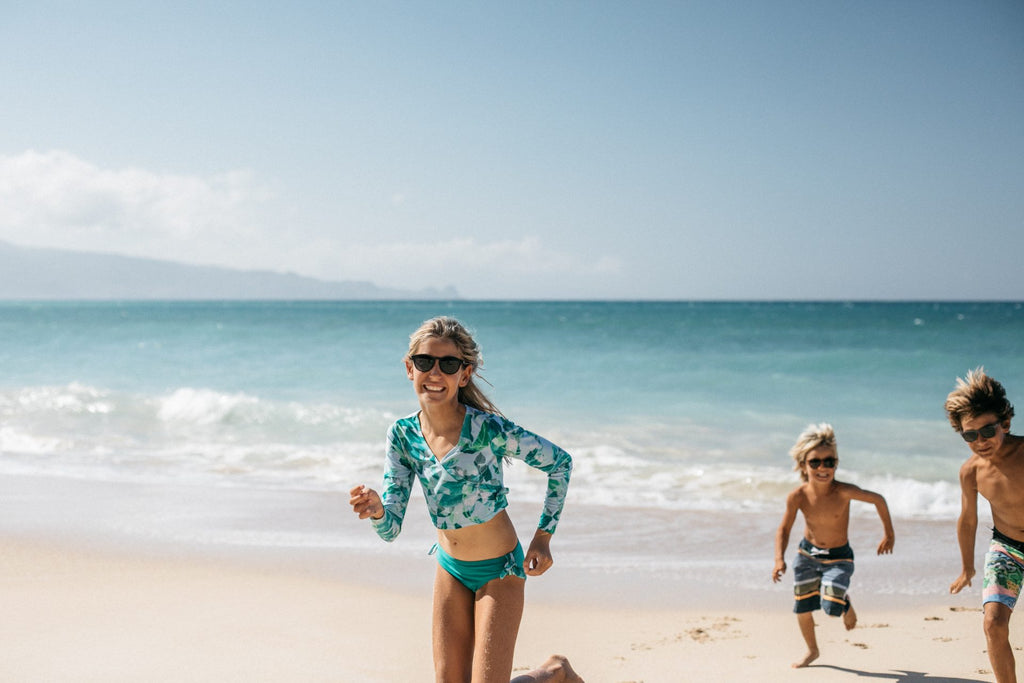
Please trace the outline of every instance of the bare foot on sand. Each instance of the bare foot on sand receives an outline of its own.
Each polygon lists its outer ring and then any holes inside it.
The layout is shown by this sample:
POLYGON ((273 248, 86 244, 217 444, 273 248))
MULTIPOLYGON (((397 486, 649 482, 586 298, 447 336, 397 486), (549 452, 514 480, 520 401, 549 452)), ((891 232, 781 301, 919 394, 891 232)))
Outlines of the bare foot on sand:
POLYGON ((815 649, 816 650, 810 650, 805 657, 801 660, 792 664, 792 668, 802 668, 807 666, 817 659, 819 656, 819 651, 815 649))
POLYGON ((843 615, 843 622, 847 630, 851 630, 855 628, 857 624, 857 616, 852 604, 848 600, 846 613, 845 611, 843 615))
POLYGON ((573 670, 567 658, 561 655, 552 655, 537 669, 513 679, 510 683, 538 683, 542 682, 555 683, 584 683, 583 679, 573 670))

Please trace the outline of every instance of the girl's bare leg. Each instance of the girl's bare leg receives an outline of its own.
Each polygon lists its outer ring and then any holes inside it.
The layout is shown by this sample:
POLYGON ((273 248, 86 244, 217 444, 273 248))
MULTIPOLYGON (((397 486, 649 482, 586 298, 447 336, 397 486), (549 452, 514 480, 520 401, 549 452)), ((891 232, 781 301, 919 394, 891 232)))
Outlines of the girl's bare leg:
MULTIPOLYGON (((464 683, 480 681, 505 683, 511 674, 515 644, 523 610, 525 581, 515 576, 492 581, 474 594, 442 568, 437 566, 435 577, 433 611, 433 648, 435 668, 435 680, 439 683, 464 683)), ((584 683, 563 655, 553 655, 539 668, 516 677, 510 683, 584 683)))
POLYGON ((433 602, 432 636, 435 679, 438 683, 469 683, 472 674, 474 639, 474 594, 438 565, 435 576, 433 602))
POLYGON ((801 668, 807 666, 819 657, 819 652, 816 640, 815 627, 813 616, 813 612, 797 613, 799 627, 808 649, 807 655, 802 659, 792 664, 793 668, 801 668))
POLYGON ((489 582, 476 592, 475 617, 475 650, 472 681, 476 683, 508 683, 511 675, 515 645, 523 611, 525 580, 515 576, 507 576, 489 582))

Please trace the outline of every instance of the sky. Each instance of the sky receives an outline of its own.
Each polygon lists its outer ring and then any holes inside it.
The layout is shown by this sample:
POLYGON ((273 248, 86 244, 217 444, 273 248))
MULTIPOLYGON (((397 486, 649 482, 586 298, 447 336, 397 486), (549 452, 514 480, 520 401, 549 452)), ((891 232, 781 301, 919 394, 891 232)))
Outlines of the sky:
POLYGON ((0 12, 0 239, 17 244, 170 259, 187 263, 290 272, 330 280, 361 280, 404 289, 452 287, 470 299, 1024 299, 1024 4, 1017 0, 691 1, 355 2, 146 2, 13 0, 0 12))

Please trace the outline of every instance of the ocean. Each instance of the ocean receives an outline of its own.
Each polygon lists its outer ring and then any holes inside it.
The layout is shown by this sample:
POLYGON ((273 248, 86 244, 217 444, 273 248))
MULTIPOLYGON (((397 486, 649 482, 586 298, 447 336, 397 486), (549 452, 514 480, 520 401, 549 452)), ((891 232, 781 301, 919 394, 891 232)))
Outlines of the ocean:
MULTIPOLYGON (((570 450, 575 464, 568 502, 554 547, 565 565, 596 574, 645 570, 661 576, 711 578, 726 569, 744 585, 769 589, 773 537, 787 492, 799 482, 787 450, 807 423, 832 422, 839 438, 840 477, 886 496, 907 562, 943 538, 941 575, 951 581, 959 571, 953 525, 959 510, 958 468, 968 451, 944 418, 943 402, 958 376, 981 364, 1017 398, 1024 397, 1024 304, 1001 302, 828 303, 706 302, 451 302, 0 302, 0 478, 4 483, 2 530, 12 533, 66 532, 199 546, 266 547, 388 557, 423 557, 433 537, 421 501, 414 501, 404 536, 388 547, 347 513, 347 490, 357 483, 379 486, 387 425, 418 408, 401 362, 410 334, 426 317, 457 316, 473 331, 483 350, 483 386, 505 415, 570 450), (316 500, 316 522, 285 501, 316 500), (67 507, 42 504, 59 494, 74 502, 67 507)), ((525 541, 538 512, 546 480, 521 462, 506 471, 514 520, 525 541)), ((882 535, 874 508, 855 503, 852 536, 866 557, 882 535)), ((885 574, 867 585, 897 597, 935 589, 885 574)))

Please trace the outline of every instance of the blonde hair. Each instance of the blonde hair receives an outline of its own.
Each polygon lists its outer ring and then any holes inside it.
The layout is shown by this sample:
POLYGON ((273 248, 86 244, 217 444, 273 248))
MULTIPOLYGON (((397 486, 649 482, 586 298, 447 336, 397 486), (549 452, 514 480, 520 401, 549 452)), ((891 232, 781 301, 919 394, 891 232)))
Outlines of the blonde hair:
POLYGON ((810 452, 820 447, 830 447, 838 459, 837 441, 832 424, 822 423, 809 425, 799 436, 790 453, 795 462, 794 470, 800 473, 802 480, 808 481, 805 466, 806 460, 810 452))
POLYGON ((1014 406, 1007 400, 1005 390, 1000 383, 986 374, 983 367, 979 366, 967 373, 965 378, 957 378, 957 387, 948 395, 944 405, 949 421, 956 432, 962 432, 962 422, 965 417, 975 417, 989 413, 993 413, 1001 424, 1014 417, 1014 406))
POLYGON ((440 316, 425 321, 410 337, 409 349, 406 359, 417 353, 420 345, 430 338, 448 339, 455 344, 462 359, 472 367, 473 371, 467 384, 459 389, 458 396, 459 402, 485 412, 502 415, 498 409, 475 383, 473 378, 478 376, 485 381, 478 371, 482 367, 483 361, 480 347, 463 324, 453 317, 440 316))

